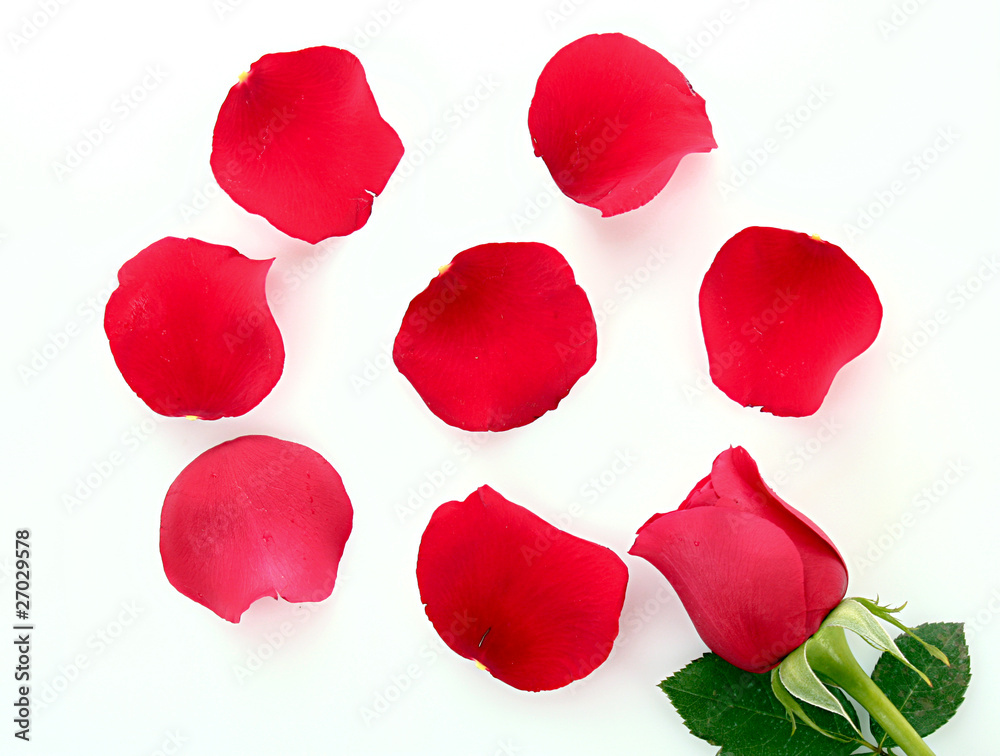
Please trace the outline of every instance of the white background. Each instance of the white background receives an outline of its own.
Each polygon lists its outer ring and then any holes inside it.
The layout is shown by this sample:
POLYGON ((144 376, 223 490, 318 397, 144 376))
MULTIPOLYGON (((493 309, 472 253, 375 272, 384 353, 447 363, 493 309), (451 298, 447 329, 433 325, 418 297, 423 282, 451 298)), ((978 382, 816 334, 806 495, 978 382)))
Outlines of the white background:
POLYGON ((1000 694, 1000 573, 997 555, 997 304, 998 8, 990 2, 729 0, 701 3, 624 0, 480 3, 434 0, 353 3, 184 0, 165 3, 6 0, 1 16, 0 251, 4 261, 3 498, 0 513, 0 664, 0 752, 40 754, 524 754, 714 754, 716 750, 691 736, 655 684, 705 650, 669 586, 649 564, 625 555, 635 531, 652 513, 673 510, 728 444, 745 445, 777 491, 829 532, 849 562, 852 594, 910 603, 903 620, 969 622, 974 679, 959 715, 928 742, 940 754, 993 752, 983 732, 1000 694), (514 691, 440 646, 419 602, 414 570, 419 537, 435 506, 486 484, 553 521, 580 505, 568 529, 623 554, 631 575, 618 643, 609 661, 588 678, 554 693, 514 691), (449 428, 430 413, 387 358, 406 305, 454 254, 477 243, 530 239, 554 245, 568 258, 600 318, 598 362, 556 410, 524 428, 486 437, 449 428), (212 127, 229 87, 260 55, 320 44, 345 47, 360 56, 382 113, 407 146, 397 181, 358 233, 316 247, 288 238, 219 193, 208 168, 212 127), (233 626, 179 594, 165 580, 158 552, 159 510, 170 481, 198 454, 225 439, 260 432, 310 445, 340 471, 355 506, 355 524, 332 598, 308 609, 264 599, 233 626), (875 345, 841 372, 818 414, 786 420, 739 407, 707 382, 696 292, 716 250, 749 224, 811 232, 842 246, 873 279, 886 311, 875 345), (157 418, 127 387, 113 363, 100 320, 118 268, 145 246, 168 234, 230 245, 252 258, 276 257, 267 288, 288 351, 284 374, 273 392, 247 416, 208 423, 157 418), (677 63, 706 101, 720 149, 686 158, 664 192, 638 211, 608 220, 560 195, 531 148, 526 115, 538 73, 558 48, 586 34, 610 30, 632 35, 677 63), (31 744, 13 740, 13 557, 16 528, 32 531, 33 716, 31 744), (760 166, 747 162, 771 139, 777 146, 760 166), (447 136, 432 152, 420 145, 437 127, 447 136), (87 147, 103 118, 111 131, 87 147), (670 259, 652 271, 653 250, 670 259))

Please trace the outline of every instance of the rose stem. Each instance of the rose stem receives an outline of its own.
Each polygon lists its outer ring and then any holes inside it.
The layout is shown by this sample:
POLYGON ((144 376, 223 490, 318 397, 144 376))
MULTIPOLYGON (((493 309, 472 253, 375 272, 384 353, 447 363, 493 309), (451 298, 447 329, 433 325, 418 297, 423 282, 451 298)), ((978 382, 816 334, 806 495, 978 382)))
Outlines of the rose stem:
POLYGON ((808 662, 813 669, 825 675, 860 703, 908 756, 936 756, 906 719, 858 664, 847 642, 843 628, 832 626, 814 636, 807 649, 808 662))

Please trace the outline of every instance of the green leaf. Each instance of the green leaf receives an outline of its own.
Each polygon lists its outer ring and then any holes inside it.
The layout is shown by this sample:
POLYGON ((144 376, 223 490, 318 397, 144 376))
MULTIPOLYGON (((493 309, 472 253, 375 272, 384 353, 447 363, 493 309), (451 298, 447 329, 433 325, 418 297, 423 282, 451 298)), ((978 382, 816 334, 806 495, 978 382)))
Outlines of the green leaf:
MULTIPOLYGON (((857 749, 859 742, 849 723, 841 718, 806 704, 811 719, 824 729, 850 741, 840 742, 827 738, 809 727, 793 727, 784 708, 772 691, 770 674, 751 674, 735 667, 714 654, 710 653, 696 660, 660 684, 692 733, 712 745, 721 746, 726 756, 847 756, 857 749)), ((835 694, 844 704, 848 712, 854 717, 854 709, 838 689, 835 694)))
MULTIPOLYGON (((883 653, 870 676, 922 737, 934 732, 953 716, 961 703, 970 680, 970 661, 962 623, 927 623, 912 629, 920 639, 938 647, 951 661, 950 667, 932 657, 919 641, 904 634, 895 639, 902 652, 930 678, 933 688, 929 686, 914 673, 890 656, 883 653)), ((889 746, 895 745, 876 722, 872 721, 871 728, 874 739, 889 746)))

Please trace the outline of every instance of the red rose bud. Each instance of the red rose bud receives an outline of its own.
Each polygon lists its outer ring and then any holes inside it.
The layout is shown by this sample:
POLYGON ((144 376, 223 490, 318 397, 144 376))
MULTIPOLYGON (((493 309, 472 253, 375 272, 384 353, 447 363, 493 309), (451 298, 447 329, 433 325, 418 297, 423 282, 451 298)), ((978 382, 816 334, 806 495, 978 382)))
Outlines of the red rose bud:
POLYGON ((645 205, 663 189, 684 156, 693 152, 707 152, 717 147, 703 101, 680 71, 658 52, 627 36, 616 34, 593 34, 574 41, 557 52, 540 74, 527 119, 536 156, 542 157, 559 189, 574 201, 600 210, 603 216, 617 215, 645 205))
POLYGON ((656 515, 640 528, 630 553, 648 560, 666 576, 678 594, 698 632, 710 649, 733 665, 759 674, 772 668, 815 633, 826 616, 834 609, 845 595, 848 581, 846 563, 828 537, 811 521, 780 499, 762 480, 755 462, 744 449, 736 446, 717 456, 710 475, 698 484, 676 511, 656 515))

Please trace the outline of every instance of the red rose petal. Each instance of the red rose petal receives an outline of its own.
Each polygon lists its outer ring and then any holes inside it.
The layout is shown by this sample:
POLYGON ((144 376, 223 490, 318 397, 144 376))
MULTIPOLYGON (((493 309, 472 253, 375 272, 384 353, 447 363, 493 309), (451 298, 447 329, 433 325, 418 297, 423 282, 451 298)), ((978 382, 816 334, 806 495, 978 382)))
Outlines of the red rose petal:
POLYGON ((422 537, 417 564, 418 585, 428 618, 447 645, 463 657, 477 661, 496 678, 516 688, 529 691, 553 690, 588 675, 606 659, 617 636, 628 576, 624 563, 611 550, 561 531, 525 509, 508 501, 485 485, 461 502, 444 503, 434 513, 422 537))
POLYGON ((105 311, 105 329, 116 364, 130 387, 153 410, 166 416, 189 416, 207 419, 241 415, 253 408, 271 391, 283 371, 284 353, 281 335, 267 305, 264 282, 273 260, 250 260, 231 248, 197 240, 168 237, 152 244, 122 266, 118 274, 119 286, 111 295, 105 311))
POLYGON ((331 47, 315 47, 298 51, 265 55, 232 87, 220 111, 213 135, 211 166, 219 185, 241 207, 264 218, 286 234, 315 244, 328 237, 348 235, 364 225, 370 216, 373 200, 385 187, 404 150, 398 135, 381 117, 359 60, 347 51, 331 47))
POLYGON ((525 425, 558 405, 578 379, 592 367, 596 359, 596 326, 593 312, 568 263, 555 249, 541 243, 488 243, 459 253, 409 305, 393 347, 393 359, 398 369, 408 379, 434 414, 449 424, 470 431, 500 431, 525 425))
POLYGON ((805 234, 773 228, 750 227, 738 233, 721 248, 705 277, 698 297, 712 380, 727 396, 744 406, 760 406, 764 411, 781 416, 804 416, 817 412, 839 368, 869 348, 879 330, 883 309, 871 280, 839 247, 805 234))
POLYGON ((802 606, 804 587, 803 568, 793 541, 778 526, 751 514, 727 508, 705 506, 676 511, 655 517, 640 529, 630 553, 648 560, 670 581, 706 645, 729 662, 747 671, 764 672, 808 638, 802 606))
POLYGON ((266 595, 295 603, 325 600, 332 592, 344 547, 352 528, 353 509, 338 473, 321 455, 304 446, 266 436, 246 436, 221 444, 200 455, 181 472, 166 494, 161 517, 160 550, 166 577, 177 590, 231 622, 238 622, 246 608, 266 595))
POLYGON ((579 39, 558 51, 541 72, 529 112, 529 128, 537 157, 542 157, 560 190, 575 201, 599 209, 603 216, 617 215, 645 205, 662 190, 686 153, 707 152, 717 147, 701 96, 697 95, 681 72, 660 54, 624 34, 594 34, 579 39))

